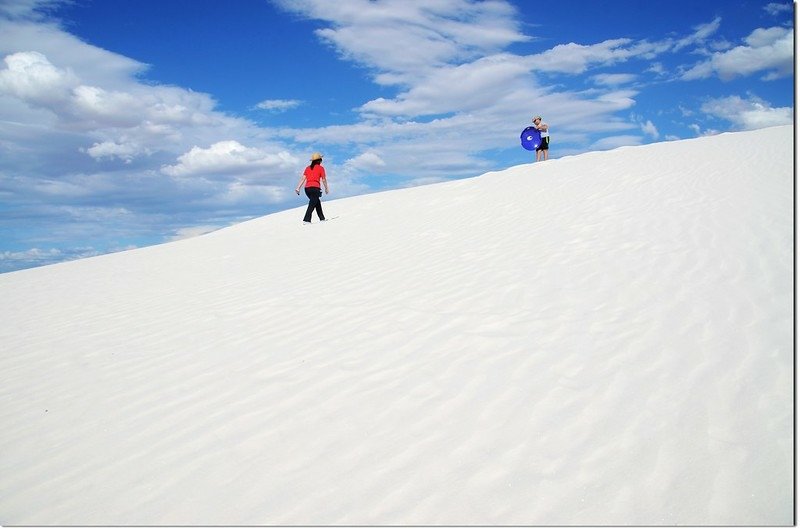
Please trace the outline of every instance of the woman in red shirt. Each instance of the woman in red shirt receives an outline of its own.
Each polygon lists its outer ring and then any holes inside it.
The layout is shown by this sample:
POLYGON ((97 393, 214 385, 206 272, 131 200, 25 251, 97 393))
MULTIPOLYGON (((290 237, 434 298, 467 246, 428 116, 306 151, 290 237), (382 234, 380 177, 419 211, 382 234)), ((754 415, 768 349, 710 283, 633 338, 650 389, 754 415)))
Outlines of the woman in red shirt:
POLYGON ((295 190, 299 196, 301 186, 305 183, 305 193, 309 199, 309 203, 304 217, 303 222, 310 223, 312 213, 315 209, 321 222, 325 220, 321 205, 321 200, 322 192, 321 187, 324 186, 325 194, 329 193, 325 170, 322 164, 322 155, 316 151, 310 158, 310 164, 305 170, 295 190))

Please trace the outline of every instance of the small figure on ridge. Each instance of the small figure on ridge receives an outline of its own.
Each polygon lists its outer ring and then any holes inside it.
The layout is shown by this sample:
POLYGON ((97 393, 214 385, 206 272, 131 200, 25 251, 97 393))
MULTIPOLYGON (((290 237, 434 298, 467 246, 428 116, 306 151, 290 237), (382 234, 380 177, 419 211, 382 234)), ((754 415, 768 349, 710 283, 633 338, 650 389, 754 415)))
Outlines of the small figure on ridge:
POLYGON ((324 186, 325 193, 328 194, 329 190, 324 167, 322 165, 322 155, 316 151, 310 158, 310 165, 306 167, 302 176, 295 190, 299 196, 301 187, 305 182, 305 193, 309 199, 309 203, 304 217, 302 222, 311 223, 312 213, 315 209, 320 221, 326 220, 321 206, 322 186, 324 186))

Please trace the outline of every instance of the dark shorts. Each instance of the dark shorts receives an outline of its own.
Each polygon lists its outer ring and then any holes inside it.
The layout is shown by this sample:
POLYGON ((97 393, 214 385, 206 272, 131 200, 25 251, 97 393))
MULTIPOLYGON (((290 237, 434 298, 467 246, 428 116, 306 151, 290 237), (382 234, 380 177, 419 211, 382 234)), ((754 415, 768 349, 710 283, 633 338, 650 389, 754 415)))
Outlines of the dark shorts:
POLYGON ((536 150, 536 151, 547 150, 549 149, 549 137, 544 137, 546 138, 542 138, 542 141, 540 145, 536 150))

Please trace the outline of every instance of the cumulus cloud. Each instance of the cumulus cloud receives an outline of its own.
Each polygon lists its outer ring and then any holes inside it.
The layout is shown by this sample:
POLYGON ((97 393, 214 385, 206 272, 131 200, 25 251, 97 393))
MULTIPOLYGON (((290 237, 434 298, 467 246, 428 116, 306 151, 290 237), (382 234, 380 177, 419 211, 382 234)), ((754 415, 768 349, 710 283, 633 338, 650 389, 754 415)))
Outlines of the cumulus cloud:
POLYGON ((234 140, 216 142, 208 148, 195 147, 178 157, 178 163, 171 165, 166 165, 161 168, 161 173, 175 177, 182 177, 202 175, 235 174, 242 175, 255 171, 261 171, 265 169, 276 168, 280 170, 288 170, 294 168, 300 163, 298 159, 286 151, 275 153, 256 148, 247 147, 234 140))
POLYGON ((734 130, 750 130, 779 125, 785 125, 793 123, 793 108, 789 107, 774 108, 767 102, 755 96, 750 96, 748 100, 737 96, 730 96, 721 98, 711 99, 702 105, 701 112, 729 121, 732 125, 734 130))
POLYGON ((135 143, 119 143, 111 141, 106 141, 101 143, 96 143, 86 150, 87 154, 96 160, 111 159, 117 158, 129 164, 137 157, 142 154, 147 154, 151 153, 148 149, 144 149, 135 143))
POLYGON ((295 184, 297 180, 293 179, 292 183, 286 182, 282 185, 256 184, 239 181, 228 183, 218 197, 213 198, 214 205, 227 205, 236 208, 240 208, 244 205, 250 205, 262 207, 267 204, 274 204, 282 202, 295 195, 289 191, 289 186, 295 184))
POLYGON ((697 64, 683 74, 682 79, 687 80, 703 79, 716 75, 726 81, 738 76, 748 76, 758 72, 766 72, 764 79, 771 80, 792 75, 794 66, 794 43, 793 30, 789 28, 773 27, 757 29, 744 39, 744 44, 726 51, 713 53, 710 58, 697 64))
POLYGON ((125 56, 90 45, 65 31, 59 25, 45 21, 31 20, 11 20, 0 18, 0 57, 34 51, 46 57, 48 62, 60 69, 66 69, 79 77, 82 84, 93 86, 101 86, 108 90, 122 90, 136 83, 135 78, 148 70, 148 65, 125 56))
POLYGON ((362 171, 373 171, 385 168, 387 164, 376 152, 366 152, 348 160, 345 164, 346 167, 353 170, 362 171))
POLYGON ((584 45, 573 43, 558 45, 551 49, 529 58, 529 63, 534 69, 545 72, 571 74, 579 74, 584 72, 590 67, 598 64, 611 65, 634 56, 638 52, 627 46, 633 41, 624 37, 619 39, 610 39, 597 44, 589 45, 584 45))
POLYGON ((11 54, 4 58, 5 68, 0 71, 0 92, 33 104, 48 105, 66 101, 71 95, 71 90, 79 85, 79 81, 76 75, 68 69, 57 68, 41 53, 34 51, 28 51, 11 54))
POLYGON ((105 136, 116 134, 140 135, 139 143, 145 145, 148 141, 155 147, 163 144, 163 136, 153 133, 159 131, 173 135, 177 127, 213 127, 236 121, 213 110, 214 102, 207 95, 167 86, 148 86, 131 79, 126 86, 111 90, 104 87, 86 84, 72 68, 53 64, 47 56, 37 51, 25 51, 11 54, 4 58, 5 68, 0 69, 0 93, 25 103, 29 108, 46 110, 54 117, 56 126, 66 130, 78 130, 105 136))

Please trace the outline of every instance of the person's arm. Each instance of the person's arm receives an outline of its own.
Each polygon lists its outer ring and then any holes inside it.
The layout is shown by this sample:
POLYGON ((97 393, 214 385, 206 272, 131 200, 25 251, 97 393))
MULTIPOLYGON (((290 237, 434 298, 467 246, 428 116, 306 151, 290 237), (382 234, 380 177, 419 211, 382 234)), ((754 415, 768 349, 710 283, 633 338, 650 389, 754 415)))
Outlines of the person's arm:
POLYGON ((306 179, 306 178, 305 174, 303 174, 295 190, 296 194, 298 194, 299 196, 301 186, 302 186, 306 179))
POLYGON ((327 182, 327 177, 326 172, 324 167, 320 166, 319 165, 320 173, 320 182, 323 184, 325 192, 327 195, 329 192, 329 190, 327 182))

